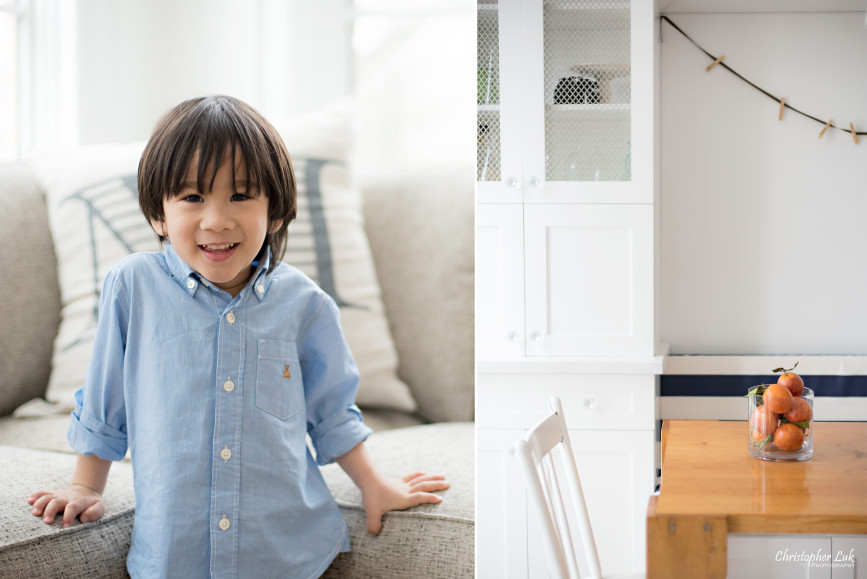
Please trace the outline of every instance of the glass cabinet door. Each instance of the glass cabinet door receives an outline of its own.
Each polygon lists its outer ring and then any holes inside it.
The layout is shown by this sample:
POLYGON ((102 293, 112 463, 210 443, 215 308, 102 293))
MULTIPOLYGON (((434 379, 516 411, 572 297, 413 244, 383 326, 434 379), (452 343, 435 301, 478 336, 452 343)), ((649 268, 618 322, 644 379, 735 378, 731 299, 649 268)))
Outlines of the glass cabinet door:
POLYGON ((496 0, 478 2, 477 37, 477 102, 478 112, 477 178, 479 182, 497 181, 501 180, 500 129, 500 70, 499 47, 499 6, 496 0))
POLYGON ((631 181, 630 130, 631 126, 630 27, 630 8, 628 2, 613 0, 558 0, 543 3, 544 74, 545 180, 551 181, 631 181))
POLYGON ((522 130, 524 169, 524 201, 569 203, 652 202, 653 79, 654 53, 647 50, 648 40, 652 40, 652 3, 627 0, 523 0, 521 12, 524 59, 522 65, 522 130), (635 22, 643 23, 636 30, 635 22))
POLYGON ((522 70, 521 4, 523 0, 480 0, 477 4, 477 140, 477 190, 479 203, 522 203, 522 120, 521 116, 522 70))

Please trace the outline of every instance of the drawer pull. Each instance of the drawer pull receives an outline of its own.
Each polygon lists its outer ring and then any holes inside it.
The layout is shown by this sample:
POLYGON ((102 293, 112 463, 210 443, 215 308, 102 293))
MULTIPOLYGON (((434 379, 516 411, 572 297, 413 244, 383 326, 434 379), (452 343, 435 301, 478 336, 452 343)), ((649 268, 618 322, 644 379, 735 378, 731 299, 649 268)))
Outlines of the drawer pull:
POLYGON ((584 407, 590 410, 595 410, 597 406, 597 402, 595 397, 587 397, 583 399, 582 403, 584 407))

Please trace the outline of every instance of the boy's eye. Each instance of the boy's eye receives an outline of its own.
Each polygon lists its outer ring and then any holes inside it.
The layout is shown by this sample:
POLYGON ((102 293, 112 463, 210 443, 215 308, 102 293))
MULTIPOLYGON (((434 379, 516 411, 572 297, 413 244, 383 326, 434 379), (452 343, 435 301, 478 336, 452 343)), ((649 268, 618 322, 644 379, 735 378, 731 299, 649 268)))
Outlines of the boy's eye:
POLYGON ((197 203, 205 201, 204 200, 202 196, 198 194, 190 194, 192 195, 187 195, 182 197, 182 201, 193 203, 197 203))
POLYGON ((249 195, 245 193, 236 193, 232 195, 232 201, 243 201, 251 198, 250 197, 249 195))

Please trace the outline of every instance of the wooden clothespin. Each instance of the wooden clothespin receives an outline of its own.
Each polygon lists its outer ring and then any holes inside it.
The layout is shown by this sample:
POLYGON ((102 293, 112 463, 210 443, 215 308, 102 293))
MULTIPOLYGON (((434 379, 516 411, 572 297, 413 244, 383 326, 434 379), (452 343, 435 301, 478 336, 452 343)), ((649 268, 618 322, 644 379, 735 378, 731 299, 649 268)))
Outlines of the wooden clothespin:
POLYGON ((783 112, 783 111, 785 107, 785 99, 784 97, 780 99, 780 108, 778 120, 782 120, 783 112))
POLYGON ((715 60, 715 61, 706 67, 706 71, 708 72, 714 67, 725 59, 724 55, 715 60))
POLYGON ((819 135, 820 140, 826 131, 833 121, 831 118, 825 125, 819 135))
POLYGON ((854 143, 857 145, 859 142, 856 132, 854 128, 854 124, 850 121, 850 128, 854 143))

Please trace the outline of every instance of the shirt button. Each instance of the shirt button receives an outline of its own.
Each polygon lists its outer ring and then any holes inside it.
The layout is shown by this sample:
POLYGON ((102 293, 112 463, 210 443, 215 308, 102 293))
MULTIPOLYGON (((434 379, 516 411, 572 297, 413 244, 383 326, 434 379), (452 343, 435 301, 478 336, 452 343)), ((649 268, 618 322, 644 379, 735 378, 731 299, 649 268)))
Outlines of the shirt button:
POLYGON ((230 325, 235 323, 235 315, 231 312, 229 312, 226 316, 227 321, 230 325))
POLYGON ((227 461, 231 458, 232 454, 231 450, 227 447, 225 447, 220 453, 221 458, 225 461, 227 461))
POLYGON ((190 279, 189 279, 186 284, 189 289, 192 289, 196 287, 196 283, 194 280, 190 279))
POLYGON ((230 526, 230 522, 224 514, 218 524, 219 528, 224 531, 228 530, 230 526))
POLYGON ((235 386, 234 382, 230 381, 232 380, 228 380, 226 381, 225 381, 223 386, 225 391, 227 392, 231 392, 234 390, 235 386))
POLYGON ((258 284, 256 287, 256 289, 257 293, 261 295, 263 294, 265 290, 263 285, 262 284, 258 284))

